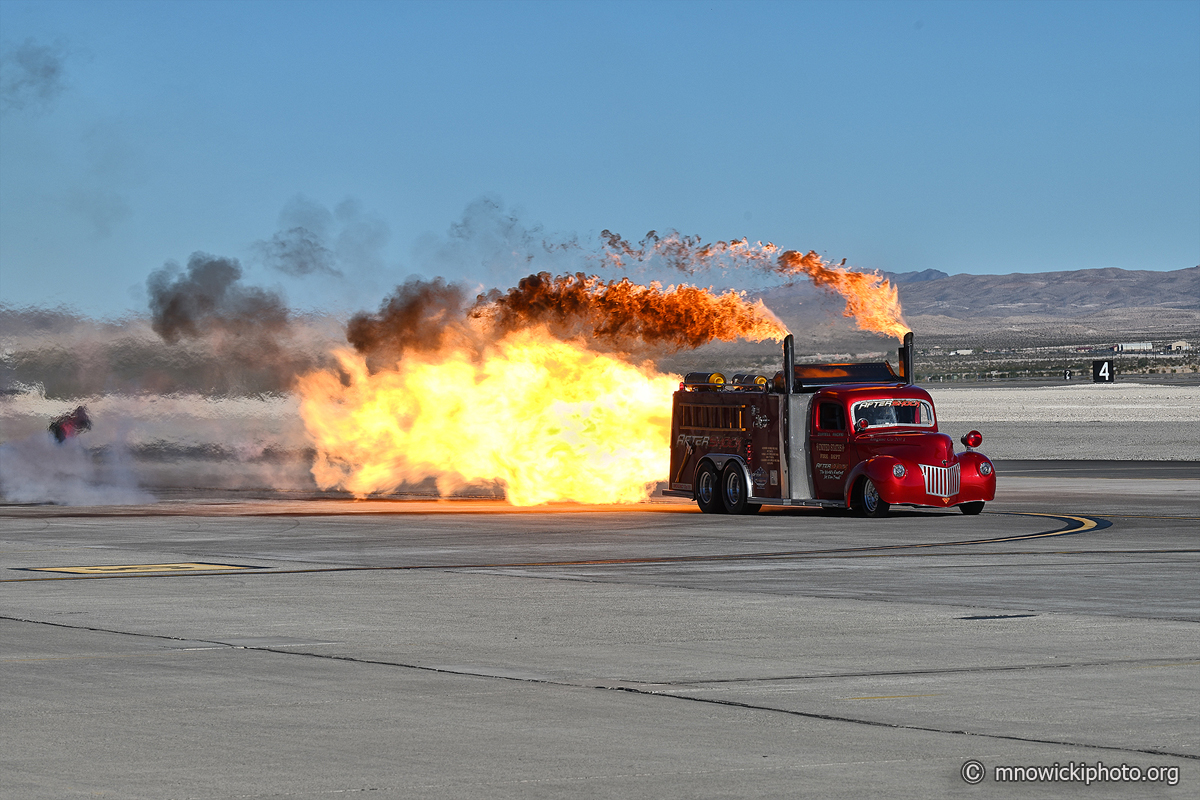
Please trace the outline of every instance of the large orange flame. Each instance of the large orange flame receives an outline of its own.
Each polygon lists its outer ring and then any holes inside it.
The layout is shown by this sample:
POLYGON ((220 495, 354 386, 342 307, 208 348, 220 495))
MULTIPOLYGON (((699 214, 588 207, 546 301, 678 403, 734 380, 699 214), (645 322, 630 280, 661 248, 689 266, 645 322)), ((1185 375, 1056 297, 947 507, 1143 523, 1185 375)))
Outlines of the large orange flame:
POLYGON ((673 231, 661 235, 652 230, 636 245, 605 229, 601 234, 604 244, 604 261, 610 268, 627 269, 637 262, 656 262, 688 274, 723 272, 745 268, 777 274, 789 278, 805 274, 817 285, 842 296, 846 301, 844 316, 853 318, 860 329, 903 338, 910 329, 903 320, 897 290, 885 277, 873 272, 856 272, 839 265, 829 265, 814 250, 803 254, 792 250, 781 252, 773 243, 751 242, 744 238, 705 244, 698 236, 683 236, 673 231))
POLYGON ((510 332, 480 352, 456 346, 437 353, 411 353, 393 370, 370 373, 363 356, 348 350, 338 354, 343 375, 324 370, 300 378, 301 414, 318 453, 312 471, 321 488, 341 487, 361 497, 434 477, 443 495, 473 484, 499 482, 513 505, 533 505, 562 499, 586 503, 630 503, 645 499, 651 486, 668 472, 671 395, 680 380, 553 337, 544 327, 510 332))
MULTIPOLYGON (((321 488, 341 488, 363 497, 434 477, 440 493, 452 493, 471 485, 500 483, 510 503, 529 506, 563 499, 593 504, 641 501, 668 470, 671 395, 679 379, 630 364, 630 355, 644 349, 676 350, 717 340, 782 338, 788 331, 760 301, 751 303, 739 292, 718 293, 691 286, 640 285, 625 279, 607 282, 583 274, 556 277, 543 273, 527 277, 507 293, 493 292, 466 309, 461 287, 410 280, 374 314, 356 315, 347 331, 355 350, 338 353, 341 370, 310 373, 298 381, 302 417, 318 452, 312 471, 321 488)), ((697 239, 652 236, 642 247, 668 253, 685 272, 732 258, 787 277, 803 273, 847 298, 846 316, 854 316, 860 328, 902 336, 905 331, 894 287, 881 277, 828 266, 813 251, 805 255, 743 240, 701 246, 697 239)), ((623 246, 625 257, 643 255, 615 236, 609 250, 623 246)))
POLYGON ((778 259, 777 271, 785 275, 806 274, 816 285, 838 292, 846 301, 844 316, 853 318, 860 329, 895 336, 901 339, 911 330, 902 318, 897 288, 885 278, 875 273, 854 272, 839 265, 830 265, 822 260, 814 250, 802 255, 796 251, 785 251, 778 259))
POLYGON ((729 291, 719 295, 698 287, 683 285, 663 289, 660 284, 640 285, 625 279, 607 282, 581 274, 555 277, 542 273, 524 278, 509 292, 480 299, 470 316, 488 321, 494 329, 507 332, 545 323, 558 338, 587 336, 619 351, 634 352, 639 344, 652 346, 655 350, 695 348, 714 340, 731 341, 740 338, 754 341, 781 340, 788 332, 784 324, 760 301, 749 302, 742 293, 729 291))
POLYGON ((321 488, 342 488, 360 497, 435 478, 440 493, 452 493, 469 485, 500 483, 512 504, 529 505, 561 500, 594 503, 629 503, 646 498, 650 486, 667 472, 671 396, 680 378, 628 363, 630 354, 641 348, 676 350, 717 340, 782 338, 788 331, 760 301, 752 303, 736 292, 720 294, 690 286, 663 288, 577 275, 556 278, 544 273, 527 277, 509 292, 482 296, 466 310, 461 288, 440 282, 409 281, 373 314, 356 315, 348 327, 348 338, 357 350, 337 353, 341 371, 313 372, 298 379, 302 418, 317 450, 313 473, 321 488))

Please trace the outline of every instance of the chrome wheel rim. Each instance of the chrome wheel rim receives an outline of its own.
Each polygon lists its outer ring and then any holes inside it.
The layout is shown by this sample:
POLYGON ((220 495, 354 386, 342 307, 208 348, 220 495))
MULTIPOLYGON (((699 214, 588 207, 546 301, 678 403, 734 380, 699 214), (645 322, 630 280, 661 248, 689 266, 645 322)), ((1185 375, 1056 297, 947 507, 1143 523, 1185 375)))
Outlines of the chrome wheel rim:
POLYGON ((698 492, 700 500, 707 505, 712 502, 714 496, 715 482, 713 473, 709 470, 704 470, 701 474, 699 480, 698 492))
POLYGON ((726 498, 730 507, 736 506, 741 501, 741 481, 736 472, 730 471, 726 483, 726 498))
POLYGON ((879 507, 880 499, 877 489, 871 480, 867 480, 863 490, 863 504, 865 509, 869 512, 873 512, 879 507))

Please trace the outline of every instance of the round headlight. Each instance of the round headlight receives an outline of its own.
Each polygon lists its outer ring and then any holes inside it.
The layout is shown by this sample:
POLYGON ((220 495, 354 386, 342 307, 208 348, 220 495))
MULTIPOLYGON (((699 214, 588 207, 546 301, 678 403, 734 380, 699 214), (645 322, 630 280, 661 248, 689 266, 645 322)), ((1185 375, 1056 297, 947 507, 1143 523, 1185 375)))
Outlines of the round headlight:
POLYGON ((901 478, 905 476, 906 470, 903 464, 898 463, 893 466, 893 475, 897 478, 901 478))
POLYGON ((986 461, 982 461, 979 466, 979 473, 984 476, 988 476, 992 473, 993 469, 992 465, 986 461))

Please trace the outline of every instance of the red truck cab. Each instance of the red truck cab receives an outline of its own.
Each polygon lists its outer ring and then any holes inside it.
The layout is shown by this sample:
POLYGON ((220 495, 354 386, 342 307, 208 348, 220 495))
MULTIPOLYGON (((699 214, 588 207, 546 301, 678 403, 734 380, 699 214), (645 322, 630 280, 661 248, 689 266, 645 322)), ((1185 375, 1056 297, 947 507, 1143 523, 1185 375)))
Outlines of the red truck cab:
POLYGON ((673 399, 671 478, 665 494, 692 498, 707 513, 753 513, 762 505, 850 507, 864 516, 886 516, 892 504, 942 508, 956 506, 965 514, 978 514, 995 495, 995 471, 989 459, 975 450, 983 438, 974 430, 961 439, 967 450, 956 453, 951 437, 939 431, 933 400, 925 390, 910 383, 912 343, 909 333, 901 350, 902 373, 896 373, 888 363, 795 365, 790 336, 785 342, 784 370, 770 383, 765 377, 738 375, 728 384, 718 372, 689 374, 673 399))

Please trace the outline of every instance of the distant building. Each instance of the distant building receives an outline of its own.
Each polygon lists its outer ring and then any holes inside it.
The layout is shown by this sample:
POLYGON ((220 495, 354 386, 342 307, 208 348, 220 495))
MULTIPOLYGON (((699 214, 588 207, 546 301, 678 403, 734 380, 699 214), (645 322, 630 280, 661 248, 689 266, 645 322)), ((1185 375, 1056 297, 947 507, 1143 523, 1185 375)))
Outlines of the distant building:
POLYGON ((950 355, 955 356, 964 356, 973 354, 973 349, 961 349, 950 352, 950 355))
POLYGON ((1181 340, 1170 344, 1168 348, 1171 352, 1187 351, 1193 349, 1189 342, 1181 340))
POLYGON ((1117 352, 1149 352, 1153 350, 1153 344, 1150 342, 1133 342, 1131 343, 1124 343, 1118 344, 1113 348, 1117 352))

